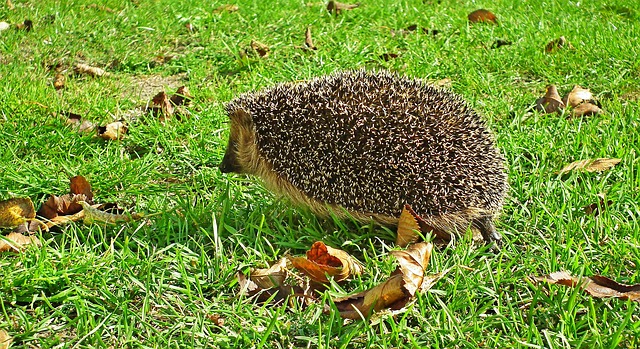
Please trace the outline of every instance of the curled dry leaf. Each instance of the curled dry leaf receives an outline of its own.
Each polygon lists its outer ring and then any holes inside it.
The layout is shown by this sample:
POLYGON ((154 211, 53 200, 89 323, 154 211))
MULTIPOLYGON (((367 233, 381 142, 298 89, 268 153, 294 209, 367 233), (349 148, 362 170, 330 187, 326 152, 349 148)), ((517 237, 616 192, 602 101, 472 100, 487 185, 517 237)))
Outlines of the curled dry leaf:
POLYGON ((106 71, 100 68, 91 66, 86 64, 79 63, 74 66, 74 71, 78 74, 82 74, 89 75, 93 77, 98 77, 107 76, 108 74, 106 71))
POLYGON ((326 246, 323 242, 319 241, 313 244, 310 250, 306 252, 306 257, 288 257, 294 267, 298 269, 309 277, 313 281, 321 283, 325 283, 329 282, 327 276, 332 277, 337 282, 342 281, 354 275, 361 275, 363 271, 363 265, 345 251, 326 246))
POLYGON ((563 98, 563 102, 566 106, 574 108, 581 104, 586 102, 595 104, 594 98, 591 92, 587 89, 585 89, 578 85, 575 85, 571 91, 563 98))
POLYGON ((29 246, 33 245, 37 247, 41 247, 41 243, 37 237, 33 236, 27 236, 20 233, 11 233, 6 236, 0 238, 0 252, 5 252, 9 251, 18 252, 25 249, 29 246))
MULTIPOLYGON (((1 329, 0 330, 0 349, 7 349, 11 347, 12 339, 8 334, 7 332, 1 329)), ((10 0, 8 0, 7 3, 10 4, 10 0)), ((13 8, 8 8, 11 9, 13 8)))
POLYGON ((548 114, 548 113, 559 112, 566 107, 564 103, 563 103, 555 85, 548 85, 546 88, 546 93, 544 97, 540 98, 536 101, 536 105, 534 106, 534 110, 548 114))
POLYGON ((266 45, 262 43, 255 40, 252 40, 250 45, 253 50, 261 57, 267 57, 270 51, 269 47, 266 45))
POLYGON ((385 309, 397 310, 403 308, 414 296, 417 291, 420 290, 425 279, 424 272, 427 268, 433 245, 429 243, 419 243, 410 246, 406 251, 397 251, 392 254, 398 259, 399 266, 392 276, 384 282, 366 291, 345 297, 334 299, 334 303, 340 312, 341 317, 352 319, 359 319, 370 316, 373 312, 385 309))
POLYGON ((173 106, 169 97, 164 91, 162 91, 155 95, 152 99, 152 107, 148 109, 152 114, 158 116, 161 121, 165 120, 169 118, 173 115, 174 111, 174 106, 173 106))
POLYGON ((488 10, 484 9, 479 9, 472 12, 468 15, 468 21, 471 23, 477 23, 479 22, 496 24, 497 23, 497 19, 495 15, 496 14, 494 14, 488 10))
POLYGON ((572 109, 571 117, 580 117, 596 115, 601 113, 602 111, 597 105, 590 103, 583 103, 572 109))
POLYGON ((398 222, 396 243, 398 246, 405 247, 412 243, 417 241, 420 237, 420 232, 427 234, 428 233, 433 233, 437 238, 445 240, 451 240, 451 235, 441 230, 433 228, 413 210, 410 205, 406 204, 405 205, 398 222))
POLYGON ((574 48, 568 40, 563 36, 561 36, 561 37, 550 42, 545 46, 545 52, 550 53, 559 49, 563 48, 574 49, 574 48))
POLYGON ((70 179, 70 193, 61 196, 51 195, 38 211, 38 215, 46 219, 51 220, 59 216, 64 216, 73 215, 81 211, 82 211, 82 206, 77 202, 82 201, 93 203, 93 195, 91 187, 88 181, 82 176, 75 176, 70 179))
POLYGON ((219 326, 223 326, 225 322, 225 318, 218 314, 207 314, 206 316, 208 320, 210 320, 214 325, 219 326))
POLYGON ((128 129, 126 125, 123 121, 117 121, 110 123, 105 126, 101 126, 97 127, 98 136, 106 140, 119 140, 123 139, 128 129))
POLYGON ((33 203, 30 198, 13 198, 6 200, 0 201, 0 228, 13 228, 23 224, 35 218, 35 209, 33 203))
POLYGON ((287 264, 288 260, 287 257, 283 257, 278 261, 268 268, 264 269, 252 269, 250 273, 250 278, 259 288, 264 289, 275 288, 284 285, 285 280, 287 276, 287 264))
POLYGON ((63 74, 59 73, 55 76, 53 84, 55 89, 58 90, 59 90, 65 87, 65 77, 63 74))
POLYGON ((109 224, 113 224, 126 222, 138 220, 144 217, 144 215, 139 213, 121 214, 116 214, 103 211, 97 209, 98 205, 95 207, 84 201, 77 202, 82 206, 84 213, 84 217, 83 222, 88 225, 95 222, 109 224))
POLYGON ((344 11, 352 10, 360 6, 360 4, 350 4, 342 3, 335 1, 332 0, 327 3, 327 9, 329 13, 336 14, 336 15, 341 13, 344 11))
POLYGON ((225 4, 223 5, 222 5, 213 10, 213 13, 221 13, 225 12, 229 13, 238 11, 239 10, 239 6, 231 4, 225 4))
POLYGON ((307 27, 305 33, 305 44, 307 48, 313 50, 317 50, 317 48, 313 43, 312 37, 311 35, 311 31, 310 27, 307 27))
POLYGON ((598 172, 610 169, 616 165, 621 162, 621 159, 615 158, 597 158, 595 159, 588 159, 576 161, 571 163, 567 165, 558 172, 558 174, 564 174, 573 171, 598 172))
POLYGON ((608 298, 613 297, 625 300, 640 301, 640 285, 629 285, 621 284, 606 277, 597 275, 590 277, 585 277, 581 278, 573 276, 568 272, 564 271, 556 272, 549 275, 535 278, 536 281, 543 282, 547 282, 551 284, 558 284, 570 287, 576 287, 582 289, 594 298, 608 298))

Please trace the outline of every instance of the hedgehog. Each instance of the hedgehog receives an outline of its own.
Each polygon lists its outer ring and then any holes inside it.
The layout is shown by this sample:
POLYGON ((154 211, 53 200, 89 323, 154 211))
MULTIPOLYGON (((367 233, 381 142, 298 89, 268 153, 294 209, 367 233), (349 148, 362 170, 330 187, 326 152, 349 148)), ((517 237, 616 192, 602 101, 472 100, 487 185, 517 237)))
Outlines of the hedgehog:
POLYGON ((485 241, 499 243, 501 238, 495 229, 494 220, 501 210, 508 185, 503 157, 483 119, 457 94, 428 84, 419 79, 414 79, 386 71, 357 70, 336 73, 306 82, 284 83, 258 92, 242 94, 228 103, 226 108, 230 121, 230 134, 226 151, 219 168, 224 173, 232 172, 254 175, 261 178, 267 188, 297 205, 307 207, 317 215, 325 217, 331 215, 366 222, 374 221, 387 226, 397 225, 403 206, 408 205, 432 228, 453 236, 472 228, 478 229, 485 241))

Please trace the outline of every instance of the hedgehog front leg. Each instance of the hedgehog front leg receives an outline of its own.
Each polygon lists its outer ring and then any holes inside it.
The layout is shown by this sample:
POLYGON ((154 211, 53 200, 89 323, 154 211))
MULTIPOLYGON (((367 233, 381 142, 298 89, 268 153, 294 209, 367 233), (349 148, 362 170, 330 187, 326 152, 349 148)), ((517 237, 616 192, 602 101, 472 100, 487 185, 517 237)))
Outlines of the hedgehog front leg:
POLYGON ((493 242, 497 245, 499 245, 502 239, 500 234, 496 231, 492 216, 487 215, 479 218, 476 218, 473 220, 473 224, 481 233, 485 242, 489 243, 493 242))

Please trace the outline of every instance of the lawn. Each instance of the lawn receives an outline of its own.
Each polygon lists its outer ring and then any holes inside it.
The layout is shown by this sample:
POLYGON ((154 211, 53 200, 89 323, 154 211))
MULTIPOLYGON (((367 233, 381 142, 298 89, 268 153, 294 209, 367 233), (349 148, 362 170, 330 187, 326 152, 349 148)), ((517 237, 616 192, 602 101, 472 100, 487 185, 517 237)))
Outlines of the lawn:
POLYGON ((0 253, 0 329, 13 338, 12 348, 177 347, 248 348, 635 348, 640 346, 640 306, 631 300, 594 298, 580 289, 535 282, 530 278, 564 270, 578 276, 603 275, 625 284, 640 284, 640 7, 638 1, 430 1, 426 0, 362 1, 360 7, 334 15, 327 11, 326 2, 282 1, 236 1, 237 9, 221 8, 226 2, 119 0, 38 1, 12 0, 0 6, 0 19, 10 26, 0 32, 0 198, 29 197, 38 207, 50 196, 68 193, 70 177, 82 175, 90 181, 97 202, 115 202, 131 211, 149 213, 149 218, 115 225, 74 223, 37 235, 43 244, 18 253, 0 253), (505 242, 496 254, 466 238, 435 249, 427 273, 449 272, 399 313, 382 312, 365 321, 343 320, 338 314, 322 312, 332 297, 363 291, 384 281, 396 266, 391 255, 395 232, 372 224, 323 220, 274 197, 254 178, 220 173, 217 167, 226 147, 229 126, 223 106, 235 96, 283 82, 306 80, 334 72, 357 69, 385 69, 447 86, 468 101, 487 120, 507 161, 510 191, 497 227, 505 242), (235 273, 267 265, 285 254, 302 255, 316 240, 347 251, 363 262, 367 273, 345 284, 334 284, 311 306, 258 304, 240 294, 235 273), (551 83, 565 96, 576 84, 591 90, 604 112, 590 117, 570 117, 570 112, 545 114, 530 110, 551 83), (147 115, 130 116, 161 90, 171 94, 184 84, 194 97, 187 117, 163 120, 147 115), (130 127, 122 140, 108 141, 65 124, 69 112, 100 125, 124 118, 130 127), (618 157, 622 162, 607 171, 557 173, 574 160, 618 157), (497 15, 497 24, 467 22, 468 13, 485 7, 497 15), (73 72, 78 63, 103 68, 109 74, 98 78, 73 72), (545 45, 563 35, 570 44, 545 53, 545 45), (263 58, 251 48, 252 39, 270 47, 263 58), (305 29, 309 27, 317 50, 305 49, 305 29), (584 207, 598 202, 605 196, 597 215, 586 213, 584 207), (54 89, 56 75, 65 76, 64 88, 54 89), (495 47, 498 39, 510 44, 495 47))

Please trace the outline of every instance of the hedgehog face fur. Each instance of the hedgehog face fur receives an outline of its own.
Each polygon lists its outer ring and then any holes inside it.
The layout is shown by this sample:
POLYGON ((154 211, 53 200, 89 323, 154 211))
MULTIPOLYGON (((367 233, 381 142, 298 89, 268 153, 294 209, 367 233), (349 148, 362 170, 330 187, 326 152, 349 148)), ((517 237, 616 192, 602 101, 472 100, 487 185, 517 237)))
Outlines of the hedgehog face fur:
POLYGON ((471 224, 480 230, 486 240, 500 240, 491 220, 500 211, 507 188, 504 161, 482 119, 459 97, 451 92, 433 87, 421 81, 399 76, 388 72, 369 72, 361 70, 335 74, 299 84, 281 84, 260 92, 241 95, 226 105, 231 124, 229 144, 220 167, 223 172, 247 173, 261 177, 269 189, 288 198, 296 204, 307 206, 318 215, 326 216, 331 212, 342 217, 349 215, 361 221, 375 220, 386 225, 396 225, 404 204, 408 204, 433 227, 448 232, 465 231, 471 224))

